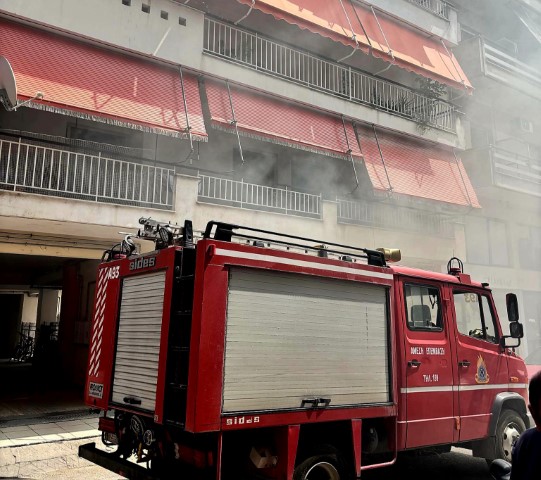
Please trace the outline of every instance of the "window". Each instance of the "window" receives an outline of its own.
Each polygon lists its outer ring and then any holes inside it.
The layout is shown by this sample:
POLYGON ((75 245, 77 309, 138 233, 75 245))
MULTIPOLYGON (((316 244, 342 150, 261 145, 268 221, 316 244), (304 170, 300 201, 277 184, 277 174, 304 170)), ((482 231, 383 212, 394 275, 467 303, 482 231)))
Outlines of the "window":
POLYGON ((506 223, 498 220, 475 217, 468 217, 466 220, 466 245, 468 262, 479 265, 488 265, 509 266, 509 260, 506 223))
POLYGON ((493 313, 487 296, 477 294, 477 293, 465 291, 464 292, 454 291, 454 301, 457 325, 458 330, 461 334, 493 343, 498 343, 499 337, 495 325, 493 313))
POLYGON ((519 240, 519 261, 522 269, 529 270, 541 271, 541 228, 537 227, 527 227, 528 237, 523 236, 519 240))
POLYGON ((440 306, 440 302, 438 288, 419 285, 407 284, 405 287, 406 309, 407 322, 409 330, 439 331, 443 331, 443 324, 440 306))

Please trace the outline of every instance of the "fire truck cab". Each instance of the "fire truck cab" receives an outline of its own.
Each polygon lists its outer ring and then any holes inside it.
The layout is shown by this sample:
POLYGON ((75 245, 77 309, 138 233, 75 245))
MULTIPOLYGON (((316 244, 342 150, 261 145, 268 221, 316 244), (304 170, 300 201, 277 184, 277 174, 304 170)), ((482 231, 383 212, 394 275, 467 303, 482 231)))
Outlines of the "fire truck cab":
POLYGON ((387 264, 399 258, 399 252, 385 249, 371 250, 212 221, 196 243, 189 220, 180 226, 143 219, 139 237, 156 240, 156 251, 138 256, 129 238, 106 254, 98 270, 85 395, 87 405, 103 411, 100 422, 103 443, 115 450, 111 454, 91 444, 80 447, 81 456, 130 478, 157 478, 180 477, 224 479, 260 478, 294 480, 359 478, 364 470, 392 464, 400 451, 423 449, 449 450, 453 444, 472 449, 477 457, 510 459, 512 443, 529 425, 526 406, 527 374, 524 362, 513 352, 523 334, 515 295, 507 295, 510 336, 504 335, 489 287, 465 275, 459 259, 451 259, 446 274, 387 264))

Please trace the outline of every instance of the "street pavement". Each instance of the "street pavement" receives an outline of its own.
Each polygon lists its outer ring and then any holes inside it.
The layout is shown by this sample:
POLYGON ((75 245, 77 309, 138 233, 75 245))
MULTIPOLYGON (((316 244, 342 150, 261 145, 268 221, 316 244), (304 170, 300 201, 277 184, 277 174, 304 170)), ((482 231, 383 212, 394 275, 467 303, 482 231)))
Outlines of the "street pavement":
POLYGON ((87 410, 83 412, 70 412, 62 414, 40 416, 33 418, 24 418, 12 417, 8 419, 4 418, 0 423, 0 478, 55 479, 85 478, 116 479, 120 477, 87 462, 78 456, 78 446, 90 442, 102 443, 98 428, 98 416, 94 414, 89 414, 87 410))

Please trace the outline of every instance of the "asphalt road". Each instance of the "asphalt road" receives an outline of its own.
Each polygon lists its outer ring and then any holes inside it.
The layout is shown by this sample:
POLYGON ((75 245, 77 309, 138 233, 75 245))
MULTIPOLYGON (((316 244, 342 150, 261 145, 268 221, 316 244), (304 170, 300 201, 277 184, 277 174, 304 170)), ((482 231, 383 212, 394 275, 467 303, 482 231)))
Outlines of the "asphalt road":
POLYGON ((399 480, 404 479, 427 480, 491 480, 486 460, 472 457, 470 451, 461 449, 453 449, 450 453, 438 455, 429 455, 412 457, 410 456, 399 458, 397 464, 390 467, 373 470, 363 473, 363 480, 399 480))

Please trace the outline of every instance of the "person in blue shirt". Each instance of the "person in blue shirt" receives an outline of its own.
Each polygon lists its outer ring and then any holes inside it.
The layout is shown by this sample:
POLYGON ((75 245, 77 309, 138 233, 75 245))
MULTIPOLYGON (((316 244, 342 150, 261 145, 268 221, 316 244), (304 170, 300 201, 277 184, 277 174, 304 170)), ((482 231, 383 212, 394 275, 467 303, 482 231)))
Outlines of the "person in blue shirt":
POLYGON ((512 452, 512 467, 510 480, 534 480, 541 479, 541 370, 530 379, 529 388, 529 403, 528 407, 532 416, 536 426, 527 430, 520 436, 515 445, 512 452))

